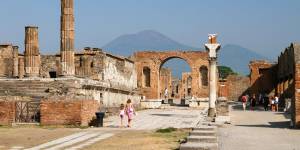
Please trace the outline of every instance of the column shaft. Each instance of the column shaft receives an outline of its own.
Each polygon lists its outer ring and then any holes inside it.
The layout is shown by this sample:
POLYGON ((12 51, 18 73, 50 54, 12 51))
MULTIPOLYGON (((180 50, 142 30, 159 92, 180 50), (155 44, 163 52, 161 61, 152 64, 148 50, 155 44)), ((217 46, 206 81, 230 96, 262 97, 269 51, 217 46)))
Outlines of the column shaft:
POLYGON ((28 77, 37 77, 39 76, 40 62, 39 43, 38 38, 38 27, 26 26, 28 27, 25 27, 25 67, 25 76, 28 77))
POLYGON ((74 76, 75 72, 74 52, 74 15, 73 10, 74 12, 73 4, 74 6, 73 0, 61 0, 61 45, 60 49, 61 57, 61 76, 74 76))

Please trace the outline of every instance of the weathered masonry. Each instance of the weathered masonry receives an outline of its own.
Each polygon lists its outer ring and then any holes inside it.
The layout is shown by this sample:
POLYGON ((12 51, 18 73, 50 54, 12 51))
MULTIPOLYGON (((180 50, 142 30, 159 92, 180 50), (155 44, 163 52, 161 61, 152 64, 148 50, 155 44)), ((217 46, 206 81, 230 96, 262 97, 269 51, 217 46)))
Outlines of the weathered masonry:
POLYGON ((0 44, 0 124, 9 125, 13 123, 27 123, 38 122, 44 125, 71 124, 84 125, 88 125, 97 111, 101 110, 111 112, 127 101, 127 99, 131 99, 135 105, 138 105, 141 97, 138 93, 137 86, 137 75, 134 61, 127 58, 116 56, 103 52, 102 49, 86 47, 79 52, 75 52, 74 43, 75 32, 74 25, 74 17, 73 0, 61 0, 61 29, 60 33, 61 45, 59 54, 53 55, 41 55, 39 46, 38 27, 32 26, 25 27, 25 50, 24 54, 20 53, 18 47, 11 44, 0 44))
POLYGON ((280 98, 280 105, 286 109, 286 110, 291 112, 292 118, 292 124, 296 127, 300 127, 300 45, 296 43, 292 43, 289 47, 284 50, 278 58, 278 63, 269 63, 265 61, 253 61, 249 64, 251 71, 251 85, 248 91, 254 94, 261 94, 278 95, 280 98))
MULTIPOLYGON (((161 82, 161 69, 164 63, 169 60, 173 58, 179 58, 185 60, 189 65, 191 69, 191 74, 188 76, 190 81, 191 79, 190 91, 186 96, 190 95, 199 98, 208 98, 208 68, 208 56, 207 52, 197 51, 169 51, 163 52, 146 51, 142 52, 136 52, 133 57, 134 62, 135 60, 137 72, 138 86, 141 90, 141 93, 148 99, 160 99, 162 94, 162 89, 166 87, 161 87, 160 80, 161 82)), ((172 92, 172 89, 168 90, 172 92)), ((168 83, 171 84, 171 82, 168 83)))

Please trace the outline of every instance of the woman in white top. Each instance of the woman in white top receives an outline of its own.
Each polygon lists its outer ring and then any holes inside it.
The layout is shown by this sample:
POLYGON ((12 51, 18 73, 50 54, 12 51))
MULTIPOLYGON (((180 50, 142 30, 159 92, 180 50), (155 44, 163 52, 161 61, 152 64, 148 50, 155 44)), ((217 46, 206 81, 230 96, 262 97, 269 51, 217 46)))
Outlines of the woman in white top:
POLYGON ((278 112, 278 111, 279 97, 277 96, 275 96, 275 103, 274 101, 275 105, 275 108, 277 112, 278 112))

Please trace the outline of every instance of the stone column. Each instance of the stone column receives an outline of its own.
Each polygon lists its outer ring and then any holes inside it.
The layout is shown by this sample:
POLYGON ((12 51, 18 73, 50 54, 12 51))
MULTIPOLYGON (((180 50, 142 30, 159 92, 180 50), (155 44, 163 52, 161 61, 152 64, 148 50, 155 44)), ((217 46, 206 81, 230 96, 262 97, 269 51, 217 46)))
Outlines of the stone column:
POLYGON ((61 70, 60 72, 60 76, 67 77, 74 76, 75 74, 74 52, 74 17, 73 10, 74 12, 73 5, 73 0, 61 0, 61 36, 60 34, 61 41, 60 46, 61 62, 60 66, 61 70))
POLYGON ((216 34, 209 34, 209 43, 207 44, 205 44, 206 49, 209 53, 209 92, 209 105, 208 116, 211 117, 215 117, 216 113, 216 108, 215 104, 217 99, 217 61, 217 53, 221 46, 221 45, 217 43, 216 36, 216 34))
POLYGON ((23 78, 25 74, 24 67, 25 67, 24 62, 24 56, 19 56, 18 71, 18 75, 21 80, 23 78))
POLYGON ((38 39, 38 27, 31 26, 27 26, 26 28, 25 26, 25 54, 24 52, 25 59, 24 57, 25 65, 25 76, 28 77, 37 77, 39 76, 40 62, 39 42, 38 39))
POLYGON ((16 46, 13 46, 13 77, 16 78, 19 76, 19 70, 18 72, 19 68, 18 69, 19 66, 19 49, 18 48, 20 47, 16 46))

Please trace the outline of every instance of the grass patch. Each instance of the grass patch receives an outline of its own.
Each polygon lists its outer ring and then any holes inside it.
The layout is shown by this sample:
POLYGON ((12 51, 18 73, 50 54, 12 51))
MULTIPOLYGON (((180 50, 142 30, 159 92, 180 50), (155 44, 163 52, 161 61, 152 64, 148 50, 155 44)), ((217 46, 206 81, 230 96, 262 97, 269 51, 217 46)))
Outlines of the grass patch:
POLYGON ((177 131, 177 129, 172 127, 168 127, 170 128, 159 129, 155 132, 158 133, 170 133, 176 131, 177 131))

